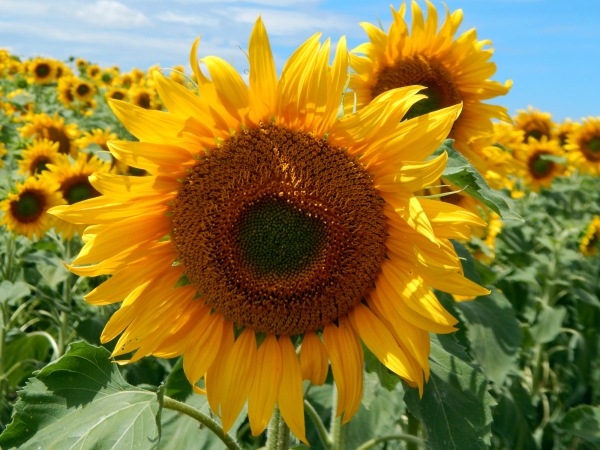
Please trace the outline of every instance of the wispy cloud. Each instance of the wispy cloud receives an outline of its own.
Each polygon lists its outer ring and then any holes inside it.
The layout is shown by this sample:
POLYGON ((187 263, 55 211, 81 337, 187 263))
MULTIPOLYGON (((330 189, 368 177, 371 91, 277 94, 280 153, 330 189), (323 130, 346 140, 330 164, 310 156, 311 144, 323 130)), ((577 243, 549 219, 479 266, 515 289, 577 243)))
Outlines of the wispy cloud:
POLYGON ((142 12, 132 9, 121 3, 111 0, 100 0, 93 4, 87 5, 76 12, 77 17, 86 22, 104 27, 117 28, 127 28, 136 27, 148 24, 149 20, 142 12))
POLYGON ((172 12, 168 12, 157 16, 158 20, 165 22, 178 23, 188 25, 199 25, 213 27, 219 26, 222 22, 220 20, 214 17, 214 14, 207 15, 206 17, 192 16, 187 16, 176 14, 172 12))

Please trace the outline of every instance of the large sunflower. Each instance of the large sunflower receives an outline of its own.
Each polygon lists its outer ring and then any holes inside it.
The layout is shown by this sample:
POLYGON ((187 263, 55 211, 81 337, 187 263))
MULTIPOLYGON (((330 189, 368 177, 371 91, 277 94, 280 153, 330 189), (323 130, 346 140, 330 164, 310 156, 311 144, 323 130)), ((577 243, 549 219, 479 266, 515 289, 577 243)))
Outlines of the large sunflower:
POLYGON ((8 198, 0 202, 0 209, 4 213, 0 221, 0 225, 6 225, 8 230, 26 236, 30 239, 41 238, 52 225, 55 219, 48 213, 48 209, 64 203, 56 184, 45 180, 29 177, 23 184, 16 182, 16 193, 9 193, 8 198))
POLYGON ((185 374, 194 386, 202 377, 210 406, 221 418, 225 432, 230 428, 247 400, 251 432, 262 433, 277 403, 284 419, 297 437, 306 442, 301 379, 322 385, 327 374, 329 359, 339 394, 337 413, 346 422, 357 412, 362 396, 363 353, 360 339, 385 365, 412 385, 421 387, 428 374, 429 332, 451 333, 457 321, 442 307, 428 286, 460 295, 480 295, 489 292, 463 277, 460 263, 449 240, 483 223, 476 215, 450 204, 418 198, 412 194, 438 179, 446 164, 447 154, 425 161, 443 141, 460 111, 459 104, 410 121, 399 122, 412 105, 421 99, 416 86, 386 92, 356 114, 338 120, 337 116, 347 78, 348 55, 344 37, 337 43, 333 66, 329 67, 330 41, 321 46, 316 34, 291 55, 278 80, 266 31, 259 18, 249 42, 249 88, 232 66, 215 56, 202 59, 210 73, 210 80, 200 71, 194 43, 190 61, 198 83, 199 96, 159 73, 153 75, 160 98, 169 112, 150 111, 120 101, 110 102, 116 116, 141 142, 110 141, 111 152, 126 164, 142 168, 155 175, 141 178, 101 174, 89 178, 102 197, 54 210, 60 218, 88 226, 84 236, 85 245, 70 270, 82 275, 114 274, 112 278, 86 296, 87 301, 98 306, 124 301, 101 334, 103 343, 121 335, 112 356, 133 354, 127 362, 149 355, 170 358, 183 354, 185 374), (302 342, 299 361, 293 345, 302 342))
POLYGON ((600 175, 600 117, 596 118, 590 117, 587 120, 582 118, 582 124, 573 131, 567 139, 567 144, 565 147, 568 153, 569 162, 583 173, 588 173, 594 176, 600 175))
POLYGON ((20 173, 24 174, 35 175, 39 174, 47 169, 47 164, 56 164, 59 158, 60 153, 58 152, 59 146, 59 142, 54 142, 44 138, 36 139, 30 144, 28 144, 22 153, 22 158, 19 162, 20 173))
POLYGON ((451 129, 449 137, 453 138, 457 149, 464 151, 469 141, 476 136, 493 133, 491 118, 511 122, 505 107, 482 103, 482 101, 506 94, 512 85, 510 80, 503 85, 489 79, 496 71, 496 65, 489 61, 494 51, 484 48, 490 41, 478 41, 475 29, 470 30, 453 39, 462 19, 462 11, 458 10, 451 14, 446 10, 446 19, 438 33, 438 15, 434 6, 427 1, 428 16, 425 22, 421 10, 416 2, 412 2, 412 28, 411 33, 404 19, 406 6, 403 2, 398 12, 392 8, 393 21, 387 34, 377 27, 369 23, 361 23, 371 40, 354 49, 350 57, 352 69, 356 72, 351 78, 350 87, 354 92, 349 92, 345 98, 346 108, 360 110, 380 94, 390 89, 413 85, 425 86, 424 93, 427 97, 414 104, 404 118, 411 118, 457 104, 463 103, 462 113, 451 129), (360 57, 355 53, 362 53, 367 57, 360 57))
POLYGON ((548 140, 544 135, 540 141, 530 136, 528 143, 521 144, 514 152, 515 157, 521 167, 520 173, 526 185, 530 186, 531 190, 538 191, 542 187, 549 188, 554 178, 564 173, 566 160, 564 153, 558 141, 552 139, 548 140))
MULTIPOLYGON (((68 205, 72 205, 93 198, 98 197, 100 194, 90 182, 89 177, 95 173, 105 173, 111 170, 111 163, 102 161, 95 156, 91 156, 85 153, 79 153, 77 159, 72 162, 66 155, 58 154, 58 161, 54 164, 47 164, 47 171, 43 172, 43 177, 50 182, 57 184, 60 193, 68 205)), ((54 225, 57 232, 62 232, 63 239, 72 239, 76 232, 81 236, 86 225, 78 225, 56 218, 54 225)))
POLYGON ((46 138, 52 141, 59 143, 59 152, 63 154, 69 154, 75 158, 77 154, 77 148, 74 144, 73 140, 79 136, 79 132, 77 124, 65 124, 64 117, 59 117, 57 113, 52 117, 44 113, 39 114, 35 114, 28 118, 29 122, 22 127, 18 129, 23 137, 31 137, 46 138))

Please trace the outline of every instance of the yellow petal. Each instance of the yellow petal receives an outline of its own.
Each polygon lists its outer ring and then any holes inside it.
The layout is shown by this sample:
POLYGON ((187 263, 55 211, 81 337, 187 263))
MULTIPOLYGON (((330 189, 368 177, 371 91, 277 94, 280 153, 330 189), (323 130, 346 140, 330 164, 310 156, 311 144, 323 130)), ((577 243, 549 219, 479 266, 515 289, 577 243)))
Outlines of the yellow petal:
MULTIPOLYGON (((145 196, 155 196, 158 194, 166 194, 176 192, 181 185, 176 179, 168 176, 154 176, 136 177, 99 173, 95 173, 88 178, 94 188, 107 197, 122 201, 145 196)), ((165 195, 165 202, 171 199, 165 195)))
POLYGON ((445 151, 440 156, 431 160, 420 162, 411 162, 403 165, 398 173, 376 177, 374 181, 374 187, 379 190, 394 192, 400 189, 411 192, 420 190, 428 186, 432 186, 438 181, 446 166, 448 157, 445 151))
POLYGON ((260 16, 256 22, 249 41, 249 59, 250 71, 249 75, 250 89, 250 109, 255 121, 269 121, 273 114, 276 106, 277 78, 274 61, 268 37, 265 27, 260 16))
POLYGON ((184 169, 196 163, 190 152, 180 147, 174 145, 156 144, 139 142, 121 141, 109 141, 107 144, 112 154, 119 160, 127 165, 143 169, 153 174, 157 174, 160 172, 165 172, 169 174, 174 178, 184 175, 184 169))
POLYGON ((279 393, 282 376, 282 357, 281 350, 275 335, 268 335, 258 349, 256 365, 256 373, 248 400, 248 416, 253 436, 257 436, 265 430, 273 413, 274 409, 279 393))
POLYGON ((303 379, 310 380, 313 385, 324 385, 328 371, 328 357, 324 345, 314 331, 307 331, 304 335, 300 352, 300 359, 303 379))
POLYGON ((304 408, 301 368, 294 346, 288 335, 281 335, 278 342, 281 350, 282 360, 282 378, 278 398, 278 405, 283 418, 290 429, 298 439, 309 445, 305 435, 304 408))
POLYGON ((212 410, 217 416, 220 416, 220 408, 223 398, 223 381, 225 377, 225 373, 227 362, 235 341, 233 326, 233 322, 226 320, 223 326, 223 332, 221 341, 217 355, 214 362, 207 371, 205 378, 205 382, 207 399, 212 410))

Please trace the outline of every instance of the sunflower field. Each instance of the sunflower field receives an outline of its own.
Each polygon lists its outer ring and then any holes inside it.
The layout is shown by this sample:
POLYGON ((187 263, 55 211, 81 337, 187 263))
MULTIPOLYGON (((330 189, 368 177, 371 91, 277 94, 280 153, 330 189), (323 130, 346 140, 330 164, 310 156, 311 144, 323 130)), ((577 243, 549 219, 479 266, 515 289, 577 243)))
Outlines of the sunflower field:
POLYGON ((355 49, 313 35, 290 56, 284 66, 276 69, 266 28, 258 17, 248 43, 247 77, 216 56, 201 56, 201 41, 192 44, 189 65, 126 72, 80 59, 22 58, 0 48, 0 449, 285 449, 352 450, 589 449, 600 448, 600 116, 555 123, 550 113, 529 107, 512 117, 501 104, 513 81, 495 82, 491 47, 472 30, 457 34, 463 11, 438 10, 428 1, 424 11, 415 2, 393 10, 389 30, 364 22, 365 42, 355 49))

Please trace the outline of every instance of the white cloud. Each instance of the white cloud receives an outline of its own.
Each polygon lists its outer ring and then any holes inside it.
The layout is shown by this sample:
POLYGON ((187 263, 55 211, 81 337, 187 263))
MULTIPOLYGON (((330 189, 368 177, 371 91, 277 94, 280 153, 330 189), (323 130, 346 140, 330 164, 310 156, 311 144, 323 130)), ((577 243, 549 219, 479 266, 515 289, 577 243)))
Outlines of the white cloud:
POLYGON ((179 23, 187 25, 200 25, 212 27, 216 27, 221 23, 219 19, 214 18, 214 14, 212 18, 201 17, 193 16, 188 16, 180 15, 170 12, 165 13, 157 17, 161 21, 175 23, 179 23))
POLYGON ((143 25, 150 22, 143 13, 132 9, 118 2, 111 0, 100 0, 93 4, 88 5, 79 10, 76 14, 78 18, 89 23, 106 27, 119 28, 129 28, 143 25))

